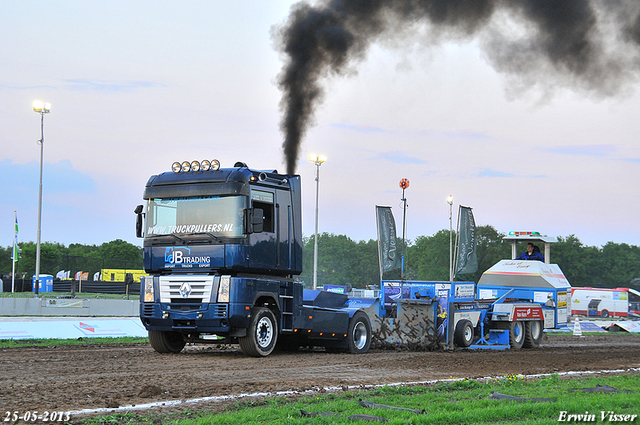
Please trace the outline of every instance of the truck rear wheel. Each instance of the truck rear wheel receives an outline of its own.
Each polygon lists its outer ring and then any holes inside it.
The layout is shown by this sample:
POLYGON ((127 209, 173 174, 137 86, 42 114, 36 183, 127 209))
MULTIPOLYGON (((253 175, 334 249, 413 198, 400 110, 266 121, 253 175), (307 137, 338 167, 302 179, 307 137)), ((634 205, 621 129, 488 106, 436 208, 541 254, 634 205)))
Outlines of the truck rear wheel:
POLYGON ((542 321, 535 320, 537 321, 530 321, 526 322, 525 327, 525 336, 523 346, 526 348, 535 348, 539 346, 541 342, 543 335, 543 325, 542 321))
POLYGON ((356 312, 349 322, 349 328, 347 336, 348 340, 349 352, 356 354, 366 353, 370 347, 372 335, 370 320, 366 314, 362 312, 356 312))
POLYGON ((278 336, 277 324, 273 312, 269 309, 265 307, 256 307, 251 310, 251 317, 249 326, 246 336, 239 338, 239 344, 243 353, 249 356, 256 357, 264 357, 269 355, 275 348, 278 336))
POLYGON ((177 332, 158 331, 148 330, 149 337, 149 341, 153 349, 159 353, 179 353, 184 347, 186 343, 181 334, 177 332))
POLYGON ((461 319, 456 325, 454 333, 454 341, 457 346, 465 348, 470 346, 472 344, 474 336, 474 329, 471 321, 467 319, 461 319))

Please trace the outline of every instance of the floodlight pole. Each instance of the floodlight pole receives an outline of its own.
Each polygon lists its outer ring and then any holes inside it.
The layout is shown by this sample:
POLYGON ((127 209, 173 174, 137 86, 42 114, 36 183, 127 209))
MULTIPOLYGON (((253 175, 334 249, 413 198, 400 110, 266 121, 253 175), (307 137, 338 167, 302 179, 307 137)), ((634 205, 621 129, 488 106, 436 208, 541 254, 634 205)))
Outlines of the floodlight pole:
POLYGON ((453 197, 451 194, 447 199, 447 203, 449 204, 450 210, 449 218, 450 226, 450 245, 449 272, 450 270, 449 277, 449 281, 452 282, 454 277, 453 264, 453 254, 452 231, 452 215, 453 197))
POLYGON ((36 265, 35 276, 34 293, 36 297, 39 295, 39 291, 41 250, 41 226, 42 204, 42 190, 43 168, 43 157, 44 135, 44 115, 50 112, 50 104, 39 101, 35 101, 33 104, 33 110, 41 115, 41 137, 38 142, 40 145, 40 168, 39 187, 37 233, 36 265))
POLYGON ((406 218, 407 200, 405 196, 405 190, 409 187, 410 183, 408 179, 404 178, 400 181, 399 185, 402 190, 402 197, 401 201, 403 202, 403 225, 402 248, 401 275, 400 276, 401 280, 404 280, 405 276, 405 248, 406 242, 405 244, 406 234, 406 218))
POLYGON ((323 155, 315 155, 311 154, 309 158, 316 166, 316 174, 315 178, 316 184, 315 215, 315 223, 314 246, 314 260, 313 283, 313 289, 317 289, 317 279, 318 257, 318 228, 319 206, 319 180, 320 166, 326 161, 326 157, 323 155))

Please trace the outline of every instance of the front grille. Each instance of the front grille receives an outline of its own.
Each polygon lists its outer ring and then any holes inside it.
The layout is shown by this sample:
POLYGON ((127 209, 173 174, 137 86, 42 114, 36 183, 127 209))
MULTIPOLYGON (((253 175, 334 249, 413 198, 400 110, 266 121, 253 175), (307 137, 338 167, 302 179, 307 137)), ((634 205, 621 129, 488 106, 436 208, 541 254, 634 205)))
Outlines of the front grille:
POLYGON ((202 303, 202 299, 200 298, 171 298, 170 302, 172 303, 185 304, 198 304, 202 303))
POLYGON ((146 316, 152 316, 153 314, 153 304, 143 304, 143 315, 146 316))
POLYGON ((159 277, 160 295, 161 303, 198 303, 209 302, 213 286, 214 276, 202 275, 204 276, 190 275, 179 275, 175 276, 163 276, 159 277))
POLYGON ((171 304, 170 309, 170 310, 185 311, 190 311, 199 310, 203 309, 201 304, 171 304))

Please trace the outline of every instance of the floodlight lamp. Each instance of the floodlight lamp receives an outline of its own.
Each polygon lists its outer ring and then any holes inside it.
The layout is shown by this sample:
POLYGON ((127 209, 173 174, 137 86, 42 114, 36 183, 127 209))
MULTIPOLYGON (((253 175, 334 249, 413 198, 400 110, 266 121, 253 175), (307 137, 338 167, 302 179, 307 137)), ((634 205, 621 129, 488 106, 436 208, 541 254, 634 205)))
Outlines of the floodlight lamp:
POLYGON ((447 199, 447 203, 450 205, 453 205, 453 196, 451 195, 449 195, 447 199))
POLYGON ((37 100, 33 102, 33 110, 36 112, 41 113, 44 108, 44 103, 41 101, 37 100))

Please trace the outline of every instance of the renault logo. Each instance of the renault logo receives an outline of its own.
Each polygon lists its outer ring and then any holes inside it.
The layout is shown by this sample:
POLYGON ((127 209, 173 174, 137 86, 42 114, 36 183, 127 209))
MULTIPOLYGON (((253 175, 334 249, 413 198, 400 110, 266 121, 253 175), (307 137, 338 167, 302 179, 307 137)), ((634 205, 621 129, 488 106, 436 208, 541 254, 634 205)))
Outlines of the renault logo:
POLYGON ((184 282, 181 286, 179 290, 180 294, 183 298, 187 298, 190 296, 192 289, 191 285, 187 282, 184 282))

